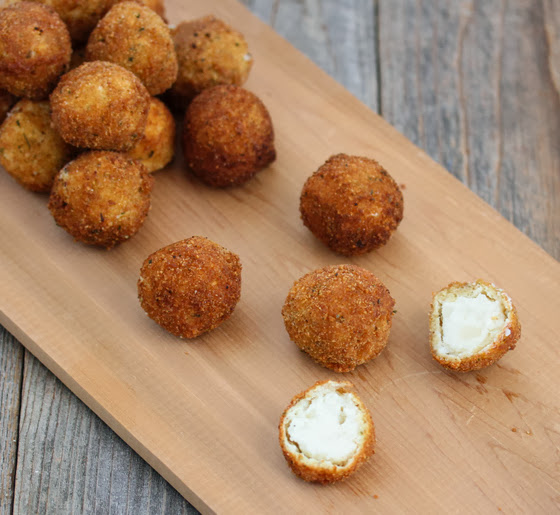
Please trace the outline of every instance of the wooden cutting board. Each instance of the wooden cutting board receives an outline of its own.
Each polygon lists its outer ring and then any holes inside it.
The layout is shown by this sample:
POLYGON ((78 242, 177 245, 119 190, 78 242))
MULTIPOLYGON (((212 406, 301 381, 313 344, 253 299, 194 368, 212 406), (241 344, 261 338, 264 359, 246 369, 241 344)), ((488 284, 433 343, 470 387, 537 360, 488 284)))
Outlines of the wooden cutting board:
POLYGON ((6 173, 0 174, 0 321, 185 497, 202 511, 252 512, 455 511, 556 511, 560 500, 560 423, 557 337, 555 323, 559 310, 560 265, 422 152, 236 2, 221 0, 169 1, 168 13, 171 23, 213 12, 244 32, 257 62, 246 86, 260 96, 270 110, 276 130, 278 161, 241 189, 211 190, 185 174, 180 155, 168 171, 157 174, 151 214, 142 230, 130 242, 110 251, 81 246, 55 225, 46 208, 47 197, 23 191, 6 173), (389 345, 378 359, 342 376, 317 366, 291 343, 283 327, 281 307, 292 282, 313 268, 350 261, 371 270, 387 284, 398 305, 389 345), (194 341, 182 341, 166 333, 145 316, 136 298, 137 273, 144 258, 158 247, 195 234, 205 235, 239 254, 244 267, 242 298, 232 318, 213 332, 194 341), (297 209, 302 182, 331 155, 340 151, 377 158, 405 188, 405 219, 387 247, 362 258, 346 259, 331 253, 302 226, 297 209), (291 474, 277 444, 277 424, 282 411, 294 394, 323 378, 351 379, 372 413, 379 439, 375 456, 349 481, 329 486, 306 484, 291 474), (477 373, 457 374, 444 371, 429 357, 427 317, 431 293, 453 280, 471 280, 481 277, 495 282, 514 297, 524 329, 518 348, 492 367, 477 373))

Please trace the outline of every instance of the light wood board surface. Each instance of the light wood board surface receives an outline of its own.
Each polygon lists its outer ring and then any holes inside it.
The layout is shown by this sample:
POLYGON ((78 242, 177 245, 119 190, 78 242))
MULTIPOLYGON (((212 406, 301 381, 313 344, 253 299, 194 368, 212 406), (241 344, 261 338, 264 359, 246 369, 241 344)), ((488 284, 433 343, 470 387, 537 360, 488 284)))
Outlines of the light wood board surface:
MULTIPOLYGON (((268 104, 277 129, 279 161, 245 188, 218 193, 185 178, 179 168, 157 181, 153 212, 141 233, 131 242, 109 253, 73 245, 45 214, 45 199, 18 190, 5 175, 1 184, 3 283, 2 321, 100 415, 200 508, 271 511, 294 502, 303 511, 308 505, 335 510, 367 506, 452 509, 467 501, 475 507, 535 508, 550 512, 559 480, 555 470, 558 415, 554 364, 552 314, 559 306, 551 291, 558 282, 558 265, 401 137, 246 13, 229 3, 214 10, 246 33, 258 61, 248 85, 268 104), (374 270, 387 284, 397 300, 398 312, 389 348, 378 360, 349 375, 374 414, 379 436, 378 454, 351 482, 326 489, 303 484, 291 476, 276 445, 276 424, 281 411, 293 394, 320 378, 334 376, 300 355, 284 334, 279 310, 292 281, 313 267, 344 261, 321 247, 298 221, 297 202, 302 182, 329 154, 342 150, 377 157, 405 187, 405 221, 392 242, 381 252, 353 261, 374 270), (245 266, 243 299, 233 319, 200 342, 178 342, 145 319, 135 300, 136 273, 144 256, 159 246, 194 233, 206 234, 240 254, 245 266), (451 280, 480 277, 488 277, 507 289, 517 302, 524 327, 523 344, 499 366, 477 375, 446 375, 431 362, 425 345, 427 305, 431 291, 451 280)), ((171 20, 207 13, 207 3, 169 11, 171 20)))

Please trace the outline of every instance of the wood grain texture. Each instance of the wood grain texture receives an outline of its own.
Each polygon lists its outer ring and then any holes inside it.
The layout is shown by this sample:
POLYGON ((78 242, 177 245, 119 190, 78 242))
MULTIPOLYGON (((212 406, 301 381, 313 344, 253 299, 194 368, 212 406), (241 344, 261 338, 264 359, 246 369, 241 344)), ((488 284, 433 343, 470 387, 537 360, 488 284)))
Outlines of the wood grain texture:
POLYGON ((35 358, 27 351, 25 361, 17 474, 15 484, 14 513, 39 513, 43 514, 80 513, 161 514, 166 513, 197 513, 192 507, 58 380, 35 358))
POLYGON ((560 135, 560 106, 558 92, 558 32, 560 25, 560 6, 559 2, 489 0, 448 2, 421 2, 414 0, 380 1, 380 64, 382 71, 382 115, 390 122, 530 237, 555 257, 560 257, 560 135))
MULTIPOLYGON (((326 29, 316 24, 315 20, 319 19, 328 21, 329 19, 337 21, 339 19, 344 20, 345 16, 338 13, 338 16, 330 17, 325 14, 324 13, 329 11, 329 7, 321 7, 318 2, 304 2, 303 4, 299 3, 285 2, 276 3, 277 7, 275 12, 273 5, 269 2, 270 7, 269 12, 277 17, 280 15, 279 22, 275 26, 277 30, 283 27, 290 31, 290 27, 297 26, 294 24, 290 25, 288 21, 281 21, 283 16, 287 20, 296 13, 298 17, 307 15, 308 17, 307 21, 309 33, 313 36, 305 36, 307 43, 302 44, 301 48, 305 49, 305 44, 313 45, 317 45, 317 49, 316 52, 321 56, 318 60, 323 68, 328 70, 330 73, 335 75, 339 81, 343 83, 348 87, 352 88, 352 73, 348 73, 345 77, 344 71, 340 76, 340 70, 344 68, 340 66, 334 66, 332 63, 338 62, 336 56, 334 58, 328 53, 333 51, 336 52, 344 44, 344 34, 342 31, 343 38, 337 40, 335 35, 328 36, 324 34, 320 34, 321 30, 328 32, 332 30, 336 35, 336 29, 331 29, 332 25, 326 24, 326 29), (278 8, 283 4, 290 4, 290 9, 283 10, 278 8), (325 41, 329 42, 329 38, 336 43, 329 45, 324 44, 325 41)), ((372 92, 371 88, 366 88, 363 90, 358 88, 351 90, 359 97, 375 108, 377 95, 376 90, 372 92)), ((118 473, 110 475, 115 478, 110 488, 119 488, 127 485, 125 480, 121 479, 123 475, 118 473)), ((479 422, 479 415, 475 409, 467 421, 469 425, 479 422)), ((402 381, 402 384, 408 384, 416 378, 403 376, 398 378, 398 381, 402 381)), ((268 7, 262 2, 250 2, 254 4, 253 8, 262 8, 264 13, 268 7)), ((359 23, 369 24, 371 19, 364 16, 360 16, 359 23)), ((501 186, 501 188, 509 188, 515 191, 515 185, 513 180, 512 183, 505 186, 501 186)), ((127 459, 129 459, 130 454, 123 453, 122 460, 125 463, 127 459)), ((469 387, 474 389, 480 386, 480 383, 473 382, 469 387)), ((447 123, 445 120, 445 111, 442 117, 441 111, 435 114, 443 118, 443 123, 447 123)), ((297 38, 298 36, 297 31, 292 30, 292 34, 291 38, 297 38)), ((118 469, 123 468, 122 464, 113 464, 112 466, 118 469)), ((359 3, 360 6, 366 5, 366 8, 374 3, 359 3)), ((59 418, 61 412, 68 409, 59 406, 59 418)), ((68 463, 71 459, 63 456, 61 459, 68 463)), ((52 485, 48 488, 53 488, 52 491, 56 491, 57 485, 52 485)), ((122 499, 123 493, 113 496, 122 499)), ((476 45, 477 41, 470 41, 469 45, 476 45)), ((340 12, 348 13, 350 9, 346 9, 340 12)), ((422 107, 421 109, 422 113, 421 116, 426 116, 422 107)), ((516 399, 515 395, 511 395, 511 399, 515 400, 516 399)), ((56 431, 50 433, 51 437, 56 434, 56 431)), ((346 15, 346 19, 350 19, 351 15, 346 15)), ((445 9, 445 6, 439 6, 440 9, 445 9)), ((120 452, 113 453, 118 457, 120 452)), ((440 159, 440 155, 435 155, 436 158, 440 159)), ((538 240, 538 235, 532 235, 538 240)), ((331 9, 334 14, 336 9, 331 9)), ((274 17, 270 20, 273 24, 274 17)), ((41 419, 46 420, 45 415, 41 419)), ((111 448, 108 444, 105 448, 111 448)), ((91 482, 90 478, 85 482, 91 482)), ((491 387, 495 388, 498 383, 491 387)), ((84 488, 82 487, 78 486, 74 488, 84 488)), ((449 153, 452 159, 453 154, 449 153)), ((42 389, 37 387, 37 391, 42 389)), ((102 495, 101 499, 106 499, 102 495)), ((437 504, 434 500, 434 506, 437 504)), ((44 503, 40 506, 46 506, 44 503)), ((73 432, 73 430, 66 430, 68 431, 73 432)), ((351 4, 355 4, 354 2, 350 2, 351 4)), ((549 8, 553 6, 553 2, 549 8)), ((453 109, 452 105, 449 109, 453 109)), ((381 390, 378 394, 382 394, 381 390)), ((103 506, 107 506, 107 504, 103 504, 103 506)), ((122 506, 122 504, 118 504, 118 506, 122 506)), ((50 413, 47 411, 43 413, 50 413)), ((550 25, 549 21, 546 22, 550 25)), ((548 30, 554 30, 549 28, 548 30)), ((76 453, 77 456, 80 453, 76 453)), ((89 456, 90 451, 88 451, 89 456)), ((37 487, 36 482, 35 485, 37 487)))
POLYGON ((22 377, 24 349, 8 332, 0 328, 0 513, 11 513, 13 501, 13 490, 15 475, 18 439, 18 425, 20 409, 20 396, 22 377))
POLYGON ((377 33, 376 2, 369 0, 280 0, 242 0, 243 4, 301 51, 326 72, 372 109, 377 111, 378 107, 377 33))

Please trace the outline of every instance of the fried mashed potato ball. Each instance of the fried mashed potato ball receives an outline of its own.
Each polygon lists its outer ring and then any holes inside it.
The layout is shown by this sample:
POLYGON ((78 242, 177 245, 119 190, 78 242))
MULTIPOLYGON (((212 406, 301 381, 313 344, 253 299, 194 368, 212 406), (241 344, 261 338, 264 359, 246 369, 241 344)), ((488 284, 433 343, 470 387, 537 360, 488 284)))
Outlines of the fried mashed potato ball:
POLYGON ((248 77, 253 61, 246 42, 242 34, 230 27, 222 21, 213 16, 207 16, 196 20, 180 23, 173 32, 173 36, 179 67, 178 77, 172 89, 173 99, 177 105, 186 106, 197 94, 210 87, 225 84, 242 85, 248 77))
POLYGON ((194 99, 186 111, 183 136, 183 145, 186 164, 195 175, 211 186, 220 187, 239 185, 247 181, 259 171, 275 160, 274 133, 271 118, 264 104, 252 93, 238 86, 227 85, 214 87, 204 91, 194 99))
POLYGON ((169 28, 158 14, 148 7, 129 1, 115 4, 102 19, 90 35, 86 51, 86 61, 107 61, 115 63, 133 72, 144 84, 151 95, 158 95, 169 89, 176 80, 178 68, 174 45, 169 28))
POLYGON ((150 105, 146 127, 142 139, 126 154, 131 158, 140 160, 145 165, 149 172, 154 172, 162 169, 174 158, 175 131, 176 133, 175 121, 171 113, 164 103, 153 96, 150 101, 150 105))
POLYGON ((0 124, 5 120, 6 116, 12 107, 18 99, 8 92, 0 89, 0 124))
POLYGON ((82 154, 76 159, 65 166, 55 178, 48 206, 57 224, 63 228, 78 241, 88 244, 110 248, 132 237, 142 226, 149 212, 153 178, 141 163, 117 152, 103 151, 90 151, 82 154))
POLYGON ((508 294, 489 282, 479 280, 473 283, 454 282, 433 295, 430 317, 430 345, 433 358, 444 367, 456 371, 464 372, 481 369, 494 363, 510 350, 514 349, 521 334, 521 327, 515 307, 508 294))
POLYGON ((354 390, 351 382, 327 380, 318 382, 308 389, 294 397, 282 415, 279 425, 279 439, 281 448, 290 468, 299 477, 307 481, 325 484, 345 479, 352 474, 374 453, 375 443, 375 428, 369 411, 354 390))
POLYGON ((57 131, 52 127, 49 102, 22 99, 13 108, 4 122, 0 127, 0 163, 9 174, 20 184, 31 191, 44 192, 50 191, 55 176, 60 170, 74 155, 75 149, 63 141, 57 131))
POLYGON ((66 26, 55 11, 49 7, 31 2, 21 2, 0 10, 0 88, 5 89, 16 96, 37 99, 45 99, 55 86, 60 76, 67 71, 72 50, 70 38, 66 26))
POLYGON ((138 284, 138 293, 141 306, 150 318, 171 333, 182 338, 194 338, 215 328, 230 317, 240 297, 241 287, 241 264, 238 256, 221 246, 204 237, 194 236, 160 249, 146 258, 141 269, 138 284))
POLYGON ((354 265, 339 265, 321 268, 305 275, 295 282, 288 295, 282 310, 285 326, 290 338, 299 348, 307 353, 318 363, 337 372, 349 372, 359 365, 367 362, 378 356, 385 347, 389 337, 395 301, 386 287, 373 273, 354 265))
POLYGON ((334 251, 347 256, 363 254, 385 245, 403 218, 403 195, 398 185, 383 167, 373 159, 339 154, 331 157, 305 182, 300 199, 300 211, 303 222, 315 236, 334 251))
POLYGON ((114 63, 96 61, 85 63, 64 75, 50 97, 53 122, 65 141, 77 147, 105 150, 128 151, 142 138, 147 120, 150 101, 150 95, 139 79, 131 72, 114 63))

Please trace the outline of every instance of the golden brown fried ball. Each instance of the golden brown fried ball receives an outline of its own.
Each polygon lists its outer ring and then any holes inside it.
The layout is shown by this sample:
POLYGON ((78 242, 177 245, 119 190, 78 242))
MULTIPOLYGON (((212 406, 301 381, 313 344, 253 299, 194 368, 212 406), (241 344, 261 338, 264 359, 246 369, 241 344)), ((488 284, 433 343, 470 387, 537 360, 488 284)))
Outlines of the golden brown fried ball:
POLYGON ((96 149, 126 151, 130 149, 142 138, 146 124, 150 101, 149 93, 137 77, 129 71, 113 63, 96 61, 84 64, 64 75, 51 96, 52 119, 64 140, 75 146, 96 149))
POLYGON ((12 107, 18 99, 8 92, 0 89, 0 124, 5 120, 6 116, 12 107))
POLYGON ((172 88, 173 98, 178 105, 186 106, 197 94, 210 87, 225 84, 241 85, 246 81, 252 65, 253 60, 243 35, 213 16, 208 16, 196 20, 180 23, 173 33, 179 68, 177 80, 172 88))
POLYGON ((345 479, 352 474, 374 453, 375 441, 375 428, 369 411, 355 392, 351 382, 327 380, 319 382, 303 392, 295 396, 282 415, 279 425, 279 440, 284 456, 293 472, 299 477, 305 480, 325 484, 345 479))
POLYGON ((230 86, 217 86, 204 91, 193 100, 186 112, 183 137, 183 144, 186 163, 194 174, 211 186, 224 187, 243 184, 259 171, 275 160, 274 133, 269 113, 263 103, 252 93, 240 87, 230 86))
POLYGON ((237 255, 206 238, 197 235, 165 247, 151 254, 143 263, 138 284, 138 294, 141 305, 150 318, 172 334, 184 338, 193 338, 215 328, 230 317, 240 297, 241 285, 241 264, 237 255))
POLYGON ((32 191, 45 192, 50 191, 55 176, 60 170, 74 155, 74 149, 66 143, 62 139, 51 123, 49 101, 35 101, 27 99, 21 99, 13 108, 4 122, 0 127, 0 163, 9 174, 24 187, 32 191))
POLYGON ((86 52, 86 60, 91 61, 99 60, 113 62, 129 70, 139 77, 151 95, 157 95, 170 88, 177 78, 177 61, 173 42, 169 28, 158 14, 148 7, 139 4, 135 2, 128 1, 114 5, 99 23, 90 35, 86 52))
POLYGON ((473 283, 454 282, 433 295, 430 317, 430 345, 433 358, 446 368, 463 372, 481 369, 494 363, 510 350, 514 349, 521 334, 521 327, 515 306, 507 293, 488 282, 479 280, 473 283))
POLYGON ((175 128, 175 121, 169 109, 159 99, 152 97, 150 101, 150 106, 146 128, 142 139, 126 154, 131 158, 140 160, 145 165, 149 172, 154 172, 162 169, 174 158, 175 128))
POLYGON ((337 372, 347 372, 377 356, 386 347, 392 322, 393 311, 395 302, 387 288, 373 273, 354 265, 326 266, 307 274, 295 282, 287 297, 282 312, 286 329, 291 339, 298 347, 306 352, 318 363, 337 372))
POLYGON ((366 158, 339 154, 331 157, 306 181, 301 194, 300 209, 302 220, 315 236, 336 252, 348 256, 363 254, 385 245, 403 218, 403 197, 400 188, 390 175, 376 161, 366 158))
POLYGON ((67 28, 56 12, 49 7, 31 2, 21 2, 0 10, 0 87, 19 97, 35 99, 43 99, 52 91, 59 78, 68 68, 71 52, 71 43, 67 28))
POLYGON ((57 224, 62 227, 78 241, 88 244, 110 248, 128 239, 138 231, 144 222, 150 208, 150 197, 153 184, 153 178, 141 163, 116 152, 102 151, 84 152, 76 159, 65 166, 55 178, 48 206, 57 224))

